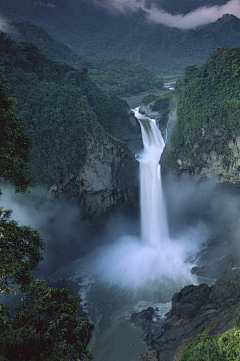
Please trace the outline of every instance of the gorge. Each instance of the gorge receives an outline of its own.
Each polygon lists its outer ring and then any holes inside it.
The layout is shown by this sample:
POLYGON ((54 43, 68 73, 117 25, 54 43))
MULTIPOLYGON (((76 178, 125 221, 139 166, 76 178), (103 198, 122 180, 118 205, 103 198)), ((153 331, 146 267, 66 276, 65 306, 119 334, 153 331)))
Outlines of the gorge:
POLYGON ((79 284, 81 296, 86 304, 85 308, 96 325, 96 329, 93 337, 94 351, 94 359, 98 361, 113 359, 119 361, 130 358, 135 360, 146 348, 140 341, 139 331, 130 324, 129 320, 131 315, 150 305, 154 307, 156 320, 162 324, 163 315, 170 309, 172 295, 186 285, 198 282, 196 276, 190 274, 191 268, 195 265, 194 256, 198 251, 201 244, 205 241, 208 234, 207 230, 198 225, 186 230, 174 238, 170 238, 168 228, 166 209, 162 188, 159 161, 164 145, 163 139, 155 121, 139 113, 137 107, 135 114, 141 125, 144 148, 137 156, 140 166, 141 230, 141 234, 125 234, 120 229, 121 237, 113 237, 108 243, 104 242, 101 247, 97 247, 90 253, 55 273, 52 277, 56 280, 69 278, 79 284), (194 243, 191 241, 194 236, 194 243))
MULTIPOLYGON (((239 179, 240 129, 239 125, 240 63, 239 48, 220 47, 200 66, 191 65, 185 69, 184 76, 178 80, 174 92, 157 90, 155 94, 144 94, 141 108, 130 110, 126 101, 99 89, 89 75, 86 67, 78 67, 51 60, 32 44, 17 43, 2 33, 0 37, 0 65, 4 66, 11 93, 17 94, 19 114, 26 118, 26 128, 34 139, 29 168, 34 187, 25 195, 17 194, 7 185, 2 185, 1 206, 13 209, 13 216, 22 226, 29 225, 40 230, 42 238, 46 241, 46 248, 43 252, 44 259, 35 275, 60 288, 65 287, 73 288, 73 296, 80 295, 82 300, 80 308, 83 316, 88 316, 96 323, 91 345, 95 360, 136 360, 142 352, 142 361, 155 360, 180 361, 184 351, 196 335, 209 333, 212 338, 238 325, 240 276, 239 225, 240 210, 239 179), (140 168, 140 191, 138 196, 138 172, 140 168)), ((55 51, 60 48, 72 58, 77 59, 69 50, 55 43, 55 51)), ((39 32, 39 28, 19 23, 21 27, 39 32)), ((10 158, 7 150, 4 162, 10 158)), ((134 84, 135 75, 129 86, 134 84)))

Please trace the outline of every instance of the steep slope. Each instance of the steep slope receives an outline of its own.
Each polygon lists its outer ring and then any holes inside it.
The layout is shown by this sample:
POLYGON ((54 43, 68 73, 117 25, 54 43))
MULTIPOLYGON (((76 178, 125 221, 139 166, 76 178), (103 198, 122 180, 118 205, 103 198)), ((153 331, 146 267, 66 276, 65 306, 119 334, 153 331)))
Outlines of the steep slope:
MULTIPOLYGON (((6 77, 9 81, 10 93, 18 98, 19 113, 25 117, 29 132, 33 135, 34 144, 31 154, 31 173, 33 184, 49 186, 63 184, 69 178, 78 177, 77 181, 81 183, 81 190, 77 193, 75 189, 67 195, 72 199, 77 200, 85 194, 86 198, 95 197, 97 192, 107 193, 106 202, 99 203, 99 213, 105 212, 106 205, 111 210, 111 194, 118 194, 118 197, 114 196, 115 209, 119 199, 122 207, 123 200, 133 206, 136 202, 137 182, 137 163, 134 156, 125 143, 116 138, 123 138, 136 131, 137 123, 130 123, 130 113, 127 103, 115 96, 109 98, 97 88, 89 78, 87 69, 76 70, 69 65, 50 60, 32 44, 22 43, 16 43, 2 33, 0 37, 0 66, 4 67, 6 77), (104 170, 106 153, 111 165, 110 170, 105 175, 107 181, 103 184, 99 183, 98 189, 91 192, 91 184, 97 180, 89 174, 84 181, 88 184, 84 187, 81 176, 82 168, 86 172, 89 155, 96 151, 102 154, 95 170, 100 173, 104 170), (118 152, 118 158, 114 159, 115 152, 118 152), (129 178, 125 183, 121 180, 129 178)), ((83 212, 87 216, 93 215, 85 201, 83 212)))
POLYGON ((163 154, 162 161, 162 168, 165 172, 171 168, 179 174, 188 173, 193 177, 199 179, 213 179, 219 182, 230 182, 236 184, 240 184, 240 164, 239 160, 240 150, 240 118, 239 114, 240 104, 240 48, 235 47, 231 48, 225 46, 218 49, 210 56, 205 64, 199 67, 191 66, 186 68, 184 77, 178 81, 175 88, 178 98, 177 120, 175 126, 171 139, 163 154))

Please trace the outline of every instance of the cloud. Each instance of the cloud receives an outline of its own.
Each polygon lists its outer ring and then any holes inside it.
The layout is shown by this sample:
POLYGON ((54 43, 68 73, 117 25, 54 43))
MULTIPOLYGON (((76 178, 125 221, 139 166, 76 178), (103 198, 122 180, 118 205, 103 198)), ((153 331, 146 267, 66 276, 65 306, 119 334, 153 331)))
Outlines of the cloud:
POLYGON ((2 32, 7 33, 9 30, 9 26, 5 19, 3 19, 0 15, 0 32, 2 32))
POLYGON ((225 14, 232 14, 240 18, 240 0, 232 0, 228 1, 225 5, 220 6, 204 7, 199 8, 185 15, 173 15, 162 10, 155 5, 153 3, 150 9, 144 0, 106 0, 100 3, 100 0, 95 0, 95 3, 104 7, 110 10, 114 10, 119 12, 134 11, 141 9, 146 12, 146 18, 151 21, 157 23, 162 24, 166 26, 172 27, 176 27, 182 29, 189 29, 193 28, 213 22, 220 18, 225 14))

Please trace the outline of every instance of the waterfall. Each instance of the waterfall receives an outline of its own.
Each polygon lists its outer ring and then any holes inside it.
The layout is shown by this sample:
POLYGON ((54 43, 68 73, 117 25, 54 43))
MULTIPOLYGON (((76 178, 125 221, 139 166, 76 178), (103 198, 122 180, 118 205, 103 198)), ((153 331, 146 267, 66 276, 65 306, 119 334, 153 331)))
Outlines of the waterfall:
POLYGON ((163 193, 162 186, 160 167, 159 161, 165 144, 160 131, 157 126, 155 120, 142 115, 138 111, 139 108, 135 108, 134 112, 140 123, 144 148, 143 152, 136 157, 140 163, 140 197, 141 219, 141 233, 144 243, 150 246, 156 247, 160 245, 164 242, 169 239, 168 225, 167 221, 166 210, 163 193))

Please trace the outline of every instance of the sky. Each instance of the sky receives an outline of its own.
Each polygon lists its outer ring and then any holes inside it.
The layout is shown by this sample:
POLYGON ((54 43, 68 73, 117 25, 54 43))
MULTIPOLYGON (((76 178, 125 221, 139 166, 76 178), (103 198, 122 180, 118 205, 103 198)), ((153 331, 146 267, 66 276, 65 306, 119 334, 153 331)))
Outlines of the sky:
POLYGON ((96 4, 103 6, 108 9, 117 11, 121 12, 132 11, 136 11, 140 8, 147 12, 147 18, 151 21, 165 25, 171 27, 176 27, 182 29, 189 29, 204 25, 215 21, 220 18, 225 14, 232 14, 239 18, 240 18, 240 0, 232 0, 228 1, 225 5, 220 6, 204 7, 199 8, 185 15, 173 15, 169 14, 158 8, 154 5, 151 6, 151 10, 147 8, 144 0, 94 0, 96 4))

